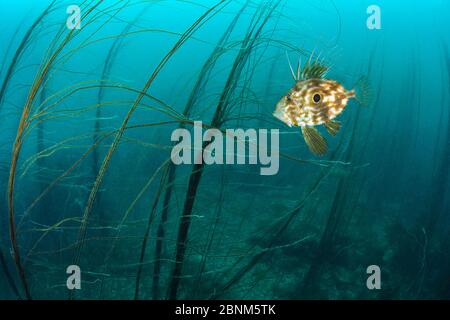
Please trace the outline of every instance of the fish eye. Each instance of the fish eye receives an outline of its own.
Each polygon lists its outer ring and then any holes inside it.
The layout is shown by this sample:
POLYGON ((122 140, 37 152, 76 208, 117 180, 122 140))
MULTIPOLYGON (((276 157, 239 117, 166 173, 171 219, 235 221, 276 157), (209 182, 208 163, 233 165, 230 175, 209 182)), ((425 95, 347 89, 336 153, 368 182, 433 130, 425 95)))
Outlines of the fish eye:
POLYGON ((313 97, 313 101, 316 103, 320 102, 321 98, 321 95, 319 94, 315 94, 313 97))

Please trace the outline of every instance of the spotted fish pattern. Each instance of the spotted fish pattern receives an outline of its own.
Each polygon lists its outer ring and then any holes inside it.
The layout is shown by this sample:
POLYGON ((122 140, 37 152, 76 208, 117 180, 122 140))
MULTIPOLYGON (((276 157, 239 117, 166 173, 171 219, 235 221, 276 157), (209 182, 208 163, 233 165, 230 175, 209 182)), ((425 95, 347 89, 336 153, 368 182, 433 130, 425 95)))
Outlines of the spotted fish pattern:
POLYGON ((349 99, 355 96, 354 91, 346 91, 344 87, 339 83, 333 80, 319 79, 309 79, 311 80, 298 81, 285 97, 283 97, 277 105, 274 115, 289 126, 313 126, 322 125, 329 122, 337 117, 345 108, 349 99))
POLYGON ((296 83, 284 97, 279 101, 273 114, 277 118, 286 124, 291 127, 300 127, 304 137, 305 141, 312 152, 317 155, 322 155, 326 153, 327 149, 327 142, 315 127, 321 125, 325 127, 329 134, 336 135, 341 127, 340 122, 334 120, 337 116, 341 114, 347 105, 350 99, 356 97, 355 90, 346 90, 339 82, 323 78, 326 72, 327 68, 319 65, 308 64, 303 72, 298 71, 298 78, 293 74, 296 83))

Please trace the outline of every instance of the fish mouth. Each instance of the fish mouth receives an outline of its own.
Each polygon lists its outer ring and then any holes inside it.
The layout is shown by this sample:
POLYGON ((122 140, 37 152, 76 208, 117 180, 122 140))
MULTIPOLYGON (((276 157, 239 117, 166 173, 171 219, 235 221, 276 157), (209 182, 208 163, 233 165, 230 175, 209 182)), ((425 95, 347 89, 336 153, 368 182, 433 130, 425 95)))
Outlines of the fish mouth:
POLYGON ((273 116, 282 121, 285 122, 284 116, 282 112, 278 110, 274 112, 273 111, 273 116))
POLYGON ((281 121, 285 124, 289 126, 290 127, 292 127, 292 124, 286 119, 285 114, 281 111, 275 111, 274 113, 273 111, 273 116, 281 121))

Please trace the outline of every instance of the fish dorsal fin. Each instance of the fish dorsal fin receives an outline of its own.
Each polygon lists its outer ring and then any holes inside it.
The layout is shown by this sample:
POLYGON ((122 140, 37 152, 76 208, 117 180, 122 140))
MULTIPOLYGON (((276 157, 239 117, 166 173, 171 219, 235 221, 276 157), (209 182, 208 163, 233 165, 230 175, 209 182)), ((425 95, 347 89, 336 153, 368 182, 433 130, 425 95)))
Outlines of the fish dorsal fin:
POLYGON ((332 120, 324 124, 324 126, 329 134, 333 136, 336 136, 339 131, 341 127, 341 122, 332 120))
POLYGON ((303 67, 301 74, 301 80, 315 79, 319 79, 324 78, 329 69, 329 67, 325 65, 320 61, 319 60, 319 55, 314 61, 312 60, 315 51, 313 51, 310 57, 303 67))
POLYGON ((311 55, 309 59, 302 68, 301 65, 301 60, 299 59, 297 66, 296 72, 295 72, 292 64, 289 57, 288 53, 286 51, 286 56, 291 74, 295 82, 296 81, 312 79, 319 79, 324 78, 329 69, 329 67, 325 65, 320 61, 318 56, 314 62, 312 59, 314 52, 311 55))
POLYGON ((301 80, 316 79, 320 79, 324 78, 329 69, 328 67, 317 61, 315 62, 308 62, 303 68, 301 75, 301 80))
POLYGON ((303 135, 306 143, 307 144, 310 151, 316 155, 320 156, 325 154, 327 151, 327 142, 324 137, 320 134, 316 128, 312 127, 308 127, 302 126, 301 129, 303 135))

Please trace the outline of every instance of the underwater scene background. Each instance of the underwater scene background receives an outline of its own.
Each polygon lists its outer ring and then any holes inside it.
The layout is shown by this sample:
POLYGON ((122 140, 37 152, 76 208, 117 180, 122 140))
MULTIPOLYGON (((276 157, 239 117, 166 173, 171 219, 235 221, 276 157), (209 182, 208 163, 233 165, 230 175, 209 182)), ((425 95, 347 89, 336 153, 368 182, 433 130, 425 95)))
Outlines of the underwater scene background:
POLYGON ((450 74, 449 33, 450 2, 445 0, 411 1, 202 0, 111 0, 61 1, 5 0, 0 3, 1 24, 0 43, 0 299, 448 299, 450 295, 450 225, 449 192, 450 136, 450 74), (330 67, 328 77, 351 89, 362 75, 368 78, 373 95, 366 107, 352 100, 339 118, 343 126, 335 138, 328 136, 329 152, 317 158, 308 149, 298 127, 289 127, 272 115, 276 105, 294 84, 286 55, 294 63, 315 59, 330 67), (279 172, 274 175, 261 175, 259 165, 175 165, 171 160, 171 135, 177 127, 193 131, 194 120, 212 128, 280 129, 279 172), (381 288, 368 290, 368 266, 380 267, 381 288), (368 28, 371 4, 380 8, 381 28, 368 28), (81 289, 69 290, 67 285, 76 265, 81 273, 81 289), (79 5, 82 23, 74 26, 69 6, 79 5))

